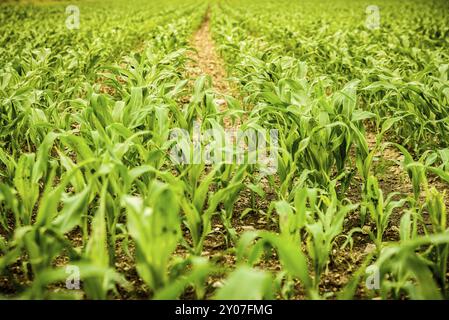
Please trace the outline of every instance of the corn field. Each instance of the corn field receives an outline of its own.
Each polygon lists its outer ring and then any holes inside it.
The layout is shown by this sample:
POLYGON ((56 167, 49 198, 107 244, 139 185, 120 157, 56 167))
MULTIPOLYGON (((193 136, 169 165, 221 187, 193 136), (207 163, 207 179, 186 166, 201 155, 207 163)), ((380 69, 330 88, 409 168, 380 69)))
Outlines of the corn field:
POLYGON ((445 0, 297 0, 127 0, 35 1, 0 2, 0 299, 195 299, 286 300, 311 299, 449 299, 449 76, 449 3, 445 0))

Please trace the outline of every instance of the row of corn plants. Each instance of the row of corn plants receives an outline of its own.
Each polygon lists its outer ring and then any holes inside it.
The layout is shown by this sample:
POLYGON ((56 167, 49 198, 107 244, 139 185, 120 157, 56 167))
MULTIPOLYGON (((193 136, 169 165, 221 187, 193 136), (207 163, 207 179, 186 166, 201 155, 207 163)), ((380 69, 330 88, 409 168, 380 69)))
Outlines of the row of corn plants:
MULTIPOLYGON (((358 232, 367 234, 376 248, 361 265, 351 281, 335 296, 341 298, 351 298, 370 262, 380 271, 380 295, 384 298, 438 298, 447 297, 448 232, 446 222, 445 194, 428 184, 428 177, 437 175, 441 182, 447 183, 446 150, 425 151, 419 159, 407 150, 408 144, 383 143, 388 137, 398 135, 394 128, 403 128, 404 117, 396 107, 394 117, 384 117, 375 109, 366 110, 364 101, 367 79, 350 78, 358 74, 352 73, 344 78, 336 79, 341 74, 335 70, 319 70, 315 62, 294 53, 283 41, 290 40, 278 32, 283 26, 279 19, 270 13, 270 20, 262 22, 264 15, 248 15, 250 11, 243 9, 239 12, 231 4, 218 6, 214 22, 215 37, 228 64, 230 72, 241 89, 248 105, 248 125, 255 123, 262 126, 274 126, 280 130, 279 179, 270 181, 270 186, 279 199, 271 204, 278 215, 279 235, 268 232, 251 233, 242 237, 242 259, 251 265, 258 261, 267 245, 272 246, 277 252, 289 280, 299 280, 309 298, 327 297, 319 292, 320 279, 328 270, 332 250, 338 246, 337 237, 347 238, 343 246, 353 242, 352 236, 358 232), (392 146, 403 154, 402 168, 409 176, 413 189, 413 194, 390 193, 385 195, 379 185, 373 165, 379 150, 392 146), (345 196, 349 186, 356 175, 362 179, 361 200, 357 204, 345 196), (395 211, 402 214, 396 242, 385 241, 385 233, 392 223, 391 218, 395 211), (368 147, 366 121, 380 119, 375 146, 368 147), (353 210, 360 216, 360 226, 345 232, 343 225, 346 217, 353 210), (374 225, 373 231, 366 227, 367 223, 374 225)), ((263 9, 256 4, 250 3, 256 11, 263 9)), ((286 15, 301 11, 285 10, 286 15)), ((295 287, 285 281, 287 288, 295 287)), ((273 8, 279 4, 269 3, 273 8)))
POLYGON ((438 13, 447 11, 447 3, 443 1, 417 1, 410 5, 387 1, 378 1, 376 5, 379 11, 379 29, 371 30, 366 27, 368 2, 362 1, 349 5, 344 1, 322 1, 318 4, 313 1, 296 4, 288 2, 275 3, 267 0, 263 5, 249 1, 232 3, 225 7, 226 13, 236 18, 244 29, 253 34, 266 37, 270 44, 270 49, 279 52, 287 52, 292 56, 308 63, 311 70, 311 77, 327 74, 334 81, 342 84, 355 79, 360 80, 360 99, 364 109, 376 113, 375 123, 378 127, 385 119, 392 117, 400 118, 393 127, 394 133, 401 143, 414 151, 424 151, 429 148, 447 148, 448 116, 447 109, 449 89, 447 73, 449 57, 447 53, 449 32, 447 15, 438 13), (279 21, 291 21, 287 26, 279 21), (330 6, 335 10, 327 10, 330 6))
MULTIPOLYGON (((103 299, 138 296, 136 292, 143 289, 147 298, 289 299, 303 297, 311 299, 390 298, 434 299, 448 298, 447 270, 449 249, 445 192, 431 184, 436 178, 446 186, 449 181, 449 154, 445 148, 447 88, 447 68, 439 64, 447 58, 444 19, 436 13, 442 4, 435 0, 426 11, 420 1, 406 8, 411 17, 424 10, 426 16, 414 26, 421 39, 415 40, 399 34, 410 22, 399 23, 394 13, 387 17, 387 30, 367 31, 355 17, 341 21, 349 13, 342 1, 296 4, 285 1, 193 1, 143 2, 134 15, 123 14, 132 7, 122 0, 97 4, 80 2, 80 10, 85 13, 79 32, 64 30, 62 10, 66 3, 38 7, 1 5, 0 15, 11 17, 3 37, 5 67, 1 68, 0 203, 0 296, 10 298, 76 298, 103 299), (229 117, 240 124, 240 129, 278 130, 278 148, 268 150, 276 156, 276 173, 267 176, 264 165, 242 163, 191 161, 187 164, 173 162, 171 151, 175 142, 169 137, 173 129, 183 129, 191 138, 197 129, 223 131, 229 117), (227 96, 217 92, 209 75, 189 79, 189 39, 204 21, 211 23, 214 41, 241 96, 227 96), (391 147, 403 156, 397 163, 413 188, 410 193, 388 193, 382 188, 377 166, 381 152, 391 147), (336 265, 338 253, 355 254, 360 235, 373 248, 355 264, 348 280, 335 291, 327 291, 323 284, 336 265), (227 254, 235 257, 235 266, 209 256, 207 241, 217 237, 217 220, 227 254), (240 226, 246 217, 263 221, 266 228, 242 232, 240 226), (81 285, 79 291, 66 288, 69 270, 78 270, 81 285), (373 290, 361 290, 372 269, 379 282, 373 290), (392 60, 373 60, 382 55, 380 45, 389 41, 395 44, 383 53, 392 60), (31 32, 20 32, 13 27, 23 19, 31 32), (374 145, 366 139, 372 123, 376 127, 374 145), (280 268, 260 268, 265 260, 273 260, 280 268), (409 42, 411 56, 396 37, 409 42), (223 277, 223 282, 211 287, 210 280, 223 277), (397 72, 391 68, 393 59, 399 61, 397 72), (317 22, 320 12, 326 12, 323 22, 317 22), (356 185, 358 198, 350 194, 356 185), (223 98, 228 109, 220 108, 223 98)), ((384 5, 387 12, 399 7, 399 0, 384 5)), ((196 159, 195 148, 183 156, 196 159)), ((213 156, 225 151, 216 147, 213 156)))

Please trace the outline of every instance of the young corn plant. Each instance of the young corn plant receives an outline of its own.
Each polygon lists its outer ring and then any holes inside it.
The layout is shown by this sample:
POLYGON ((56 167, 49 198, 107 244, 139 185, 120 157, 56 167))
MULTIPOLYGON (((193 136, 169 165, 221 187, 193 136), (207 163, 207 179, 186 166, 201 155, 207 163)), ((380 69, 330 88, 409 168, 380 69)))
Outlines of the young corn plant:
POLYGON ((428 183, 426 175, 426 168, 423 162, 426 157, 425 153, 419 161, 414 161, 412 155, 408 152, 406 148, 398 144, 392 144, 400 150, 404 157, 404 160, 402 164, 403 168, 407 172, 412 183, 415 202, 419 203, 420 199, 420 194, 423 186, 426 191, 428 188, 428 183))
POLYGON ((179 201, 174 191, 172 191, 169 185, 154 181, 149 190, 149 194, 144 198, 136 196, 124 196, 122 200, 127 213, 128 221, 127 220, 128 231, 135 243, 136 247, 136 267, 139 274, 148 286, 155 292, 165 287, 168 282, 168 270, 171 257, 176 248, 181 235, 179 215, 180 208, 179 201))
POLYGON ((116 283, 126 288, 127 284, 126 281, 110 267, 110 258, 108 248, 108 236, 106 223, 107 207, 107 195, 108 181, 106 180, 101 191, 98 210, 92 220, 91 227, 91 234, 81 261, 79 265, 81 278, 82 278, 84 291, 89 299, 97 299, 104 300, 108 298, 109 293, 116 291, 116 283))
MULTIPOLYGON (((35 282, 33 286, 26 294, 36 298, 43 298, 46 294, 46 285, 50 282, 60 279, 58 271, 53 269, 53 263, 56 257, 60 255, 65 251, 71 260, 80 260, 80 254, 74 249, 72 244, 64 237, 65 233, 81 222, 80 212, 88 206, 90 189, 88 188, 82 193, 70 197, 66 195, 65 191, 73 178, 85 164, 81 163, 61 177, 61 181, 54 187, 49 182, 44 189, 35 213, 29 225, 16 225, 14 236, 7 244, 8 252, 0 261, 0 271, 18 260, 24 252, 29 257, 25 265, 29 265, 31 271, 27 276, 35 282)), ((6 203, 11 211, 21 211, 15 198, 17 194, 9 188, 8 195, 12 198, 6 203)), ((54 166, 46 175, 47 181, 54 181, 56 171, 54 166)), ((3 191, 8 190, 4 186, 3 191)))
POLYGON ((242 265, 247 265, 251 267, 260 260, 264 253, 270 253, 271 248, 277 252, 279 260, 283 268, 289 276, 288 283, 295 279, 299 280, 304 287, 308 298, 313 299, 320 299, 319 293, 309 272, 306 255, 303 253, 299 244, 292 242, 290 238, 283 235, 277 235, 271 232, 265 231, 261 232, 256 231, 254 232, 245 232, 241 237, 236 249, 237 261, 242 265))
MULTIPOLYGON (((431 226, 431 230, 424 229, 427 234, 435 234, 444 233, 447 229, 447 219, 446 206, 444 202, 444 193, 442 194, 433 188, 428 190, 424 206, 430 218, 431 226)), ((434 246, 429 254, 434 262, 434 274, 440 287, 447 294, 446 288, 447 286, 446 280, 449 252, 449 243, 436 245, 434 246)))
POLYGON ((390 193, 385 200, 382 189, 380 188, 377 179, 373 176, 368 177, 366 193, 364 196, 364 205, 368 210, 371 220, 376 224, 376 235, 371 230, 369 233, 377 248, 377 251, 380 252, 382 248, 383 236, 390 223, 390 218, 395 209, 403 207, 407 200, 407 199, 394 200, 400 193, 390 193))
MULTIPOLYGON (((449 233, 447 231, 440 233, 427 236, 419 236, 412 239, 402 238, 401 244, 392 244, 384 248, 375 264, 379 272, 381 288, 380 292, 383 299, 391 298, 398 299, 406 296, 412 299, 442 299, 446 289, 439 286, 439 282, 435 280, 432 270, 436 265, 434 261, 427 259, 425 255, 417 250, 421 247, 430 247, 447 245, 449 241, 449 233)), ((405 219, 401 224, 401 228, 405 229, 405 219)))
POLYGON ((272 277, 268 272, 251 268, 247 266, 240 266, 228 276, 224 285, 224 286, 219 289, 213 299, 222 300, 261 300, 265 299, 269 300, 274 298, 273 286, 272 281, 272 277))
MULTIPOLYGON (((322 194, 318 197, 309 198, 311 210, 309 214, 306 213, 305 229, 307 233, 307 240, 306 244, 308 253, 313 262, 314 270, 314 285, 317 291, 320 283, 321 277, 326 270, 336 237, 342 233, 344 220, 348 213, 355 210, 358 206, 350 203, 345 200, 339 201, 335 188, 335 180, 329 185, 329 194, 322 194)), ((300 208, 304 208, 303 202, 298 201, 300 208)))

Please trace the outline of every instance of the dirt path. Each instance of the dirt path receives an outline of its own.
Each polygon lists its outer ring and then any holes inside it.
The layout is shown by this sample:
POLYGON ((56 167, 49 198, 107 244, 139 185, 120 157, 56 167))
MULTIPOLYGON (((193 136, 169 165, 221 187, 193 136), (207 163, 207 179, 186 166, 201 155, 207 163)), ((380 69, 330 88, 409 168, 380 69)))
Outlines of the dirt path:
POLYGON ((226 79, 226 73, 223 62, 219 56, 218 56, 215 44, 212 38, 210 27, 210 13, 207 11, 204 21, 191 40, 191 46, 197 51, 191 53, 189 57, 194 60, 189 63, 188 67, 191 78, 195 79, 202 75, 208 74, 212 79, 213 86, 217 93, 222 94, 231 94, 231 89, 229 84, 226 79))

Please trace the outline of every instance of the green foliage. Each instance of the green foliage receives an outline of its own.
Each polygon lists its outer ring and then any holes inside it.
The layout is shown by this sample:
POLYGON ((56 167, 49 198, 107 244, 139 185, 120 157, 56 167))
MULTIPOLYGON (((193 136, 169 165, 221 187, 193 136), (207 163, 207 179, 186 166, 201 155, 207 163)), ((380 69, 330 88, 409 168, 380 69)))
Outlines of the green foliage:
MULTIPOLYGON (((198 298, 233 299, 322 298, 448 299, 447 272, 449 249, 446 191, 449 180, 449 93, 448 70, 449 26, 443 0, 417 0, 405 6, 399 1, 378 0, 382 10, 381 29, 369 31, 364 24, 367 1, 306 1, 240 0, 217 1, 79 1, 82 17, 80 30, 65 29, 65 3, 1 4, 0 9, 0 97, 0 276, 14 287, 8 298, 48 299, 57 298, 111 299, 144 295, 154 299, 198 298), (278 167, 268 175, 267 163, 199 162, 198 145, 194 135, 196 129, 223 132, 227 129, 278 131, 278 147, 270 145, 253 152, 258 156, 267 151, 278 167), (192 34, 205 22, 225 63, 233 92, 225 92, 214 83, 216 75, 197 75, 192 69, 192 34), (394 159, 395 173, 409 175, 405 191, 391 190, 378 168, 390 148, 400 155, 394 159), (339 254, 352 261, 338 292, 326 292, 326 278, 340 262, 339 254), (379 271, 380 287, 362 295, 358 290, 372 266, 379 271), (79 268, 81 289, 77 291, 64 290, 67 264, 79 268), (170 153, 177 142, 186 147, 188 163, 175 163, 170 153), (170 136, 174 129, 184 129, 186 141, 173 141, 170 136), (360 251, 370 249, 360 260, 360 251)), ((211 155, 218 156, 227 151, 216 143, 211 155)))

